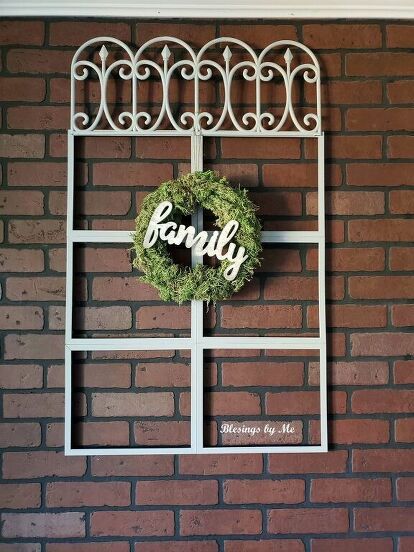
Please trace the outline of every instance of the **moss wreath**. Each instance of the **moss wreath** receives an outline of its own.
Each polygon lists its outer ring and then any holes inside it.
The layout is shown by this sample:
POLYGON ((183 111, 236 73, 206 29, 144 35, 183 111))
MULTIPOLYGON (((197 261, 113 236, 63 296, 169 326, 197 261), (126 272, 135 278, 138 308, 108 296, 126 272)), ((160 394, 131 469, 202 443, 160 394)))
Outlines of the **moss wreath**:
POLYGON ((228 299, 232 294, 240 290, 247 280, 251 279, 255 269, 260 265, 260 255, 262 248, 260 238, 260 223, 255 213, 257 207, 248 199, 246 190, 231 188, 225 177, 220 177, 212 171, 206 171, 187 174, 177 179, 162 183, 157 190, 145 197, 141 210, 136 220, 136 229, 133 238, 136 256, 133 261, 133 265, 145 274, 139 280, 150 284, 158 289, 161 299, 165 301, 174 301, 179 304, 189 300, 200 300, 211 302, 228 299), (192 268, 174 263, 168 252, 166 244, 159 240, 151 248, 144 248, 143 243, 148 226, 155 208, 163 201, 169 201, 173 204, 172 221, 179 223, 182 216, 193 214, 199 206, 211 211, 216 217, 216 224, 221 229, 231 220, 239 221, 239 227, 233 239, 237 245, 245 248, 248 258, 243 262, 237 275, 233 281, 229 281, 222 275, 229 264, 228 260, 221 261, 218 269, 199 264, 192 268))

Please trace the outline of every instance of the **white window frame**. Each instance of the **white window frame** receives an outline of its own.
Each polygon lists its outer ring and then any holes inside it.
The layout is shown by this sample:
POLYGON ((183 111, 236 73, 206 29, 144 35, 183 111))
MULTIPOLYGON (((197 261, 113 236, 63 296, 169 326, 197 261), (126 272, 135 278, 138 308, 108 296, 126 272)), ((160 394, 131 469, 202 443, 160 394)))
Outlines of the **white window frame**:
MULTIPOLYGON (((284 131, 264 129, 261 124, 262 106, 260 102, 260 78, 256 78, 256 123, 253 129, 245 130, 237 121, 235 130, 223 130, 219 124, 212 130, 203 128, 201 122, 203 118, 199 110, 198 93, 200 62, 209 47, 225 43, 244 48, 252 55, 257 68, 263 70, 261 58, 246 44, 238 39, 222 38, 210 41, 197 53, 183 41, 172 37, 162 37, 148 41, 134 55, 128 46, 110 37, 99 37, 86 42, 75 52, 71 69, 71 128, 68 132, 68 192, 67 215, 67 272, 65 346, 65 455, 119 455, 180 454, 281 453, 326 452, 328 448, 327 414, 325 291, 325 222, 324 199, 324 135, 321 129, 320 72, 318 60, 307 47, 295 41, 278 41, 266 48, 298 48, 309 55, 310 61, 304 69, 310 77, 309 83, 316 85, 316 103, 312 130, 307 130, 297 119, 293 120, 295 130, 284 131), (203 136, 212 137, 301 138, 317 140, 318 231, 262 231, 262 243, 281 243, 314 244, 318 245, 319 337, 239 337, 203 336, 203 301, 191 301, 191 333, 189 338, 74 338, 72 324, 73 300, 73 250, 76 243, 132 243, 131 231, 74 230, 74 142, 77 137, 94 136, 121 136, 133 137, 142 136, 186 136, 191 138, 191 171, 203 170, 203 136), (76 448, 72 446, 72 352, 77 351, 98 351, 191 350, 191 445, 187 447, 125 447, 76 448), (320 414, 321 436, 320 445, 221 446, 205 446, 203 438, 203 363, 204 351, 213 349, 257 349, 318 350, 320 359, 320 414), (76 101, 75 84, 85 67, 80 56, 85 49, 101 43, 114 44, 125 49, 126 55, 125 67, 134 67, 147 48, 158 44, 175 43, 187 49, 196 75, 193 126, 190 130, 181 128, 168 111, 168 79, 167 75, 169 50, 162 50, 165 85, 162 107, 172 123, 173 130, 159 130, 160 121, 148 130, 140 129, 136 115, 137 74, 131 70, 132 96, 130 119, 134 121, 126 131, 110 118, 106 109, 105 87, 109 69, 106 65, 106 48, 100 50, 101 66, 93 68, 102 71, 101 94, 103 111, 92 123, 86 122, 87 129, 77 127, 79 119, 85 121, 83 114, 75 112, 76 101), (112 127, 108 130, 96 130, 99 117, 103 117, 112 127)), ((228 111, 231 107, 231 83, 228 54, 224 51, 225 66, 222 75, 228 91, 222 108, 228 111)), ((286 80, 286 108, 294 117, 294 108, 290 100, 290 88, 286 80)), ((193 215, 192 222, 199 231, 202 227, 202 212, 193 215)), ((295 76, 290 71, 289 51, 285 56, 288 79, 295 76)), ((192 252, 192 266, 203 261, 192 252)))

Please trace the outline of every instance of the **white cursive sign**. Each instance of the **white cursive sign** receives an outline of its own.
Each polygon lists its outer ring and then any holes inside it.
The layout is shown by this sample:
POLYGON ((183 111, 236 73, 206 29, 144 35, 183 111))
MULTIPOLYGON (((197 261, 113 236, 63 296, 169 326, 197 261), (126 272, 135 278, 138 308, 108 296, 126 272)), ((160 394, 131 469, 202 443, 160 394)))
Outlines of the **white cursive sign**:
POLYGON ((164 201, 155 209, 152 216, 146 232, 143 244, 144 248, 149 248, 153 246, 159 238, 171 245, 179 245, 184 243, 187 248, 195 247, 195 251, 198 256, 207 255, 211 257, 216 256, 219 260, 223 260, 227 259, 230 263, 223 273, 225 278, 230 281, 234 280, 238 273, 241 265, 248 257, 245 253, 245 248, 241 246, 237 249, 236 243, 230 242, 239 227, 239 223, 234 220, 230 220, 224 227, 221 232, 213 231, 209 239, 207 231, 202 231, 197 234, 193 226, 186 227, 171 221, 162 223, 172 211, 173 207, 172 202, 164 201), (226 253, 224 251, 227 246, 226 253))

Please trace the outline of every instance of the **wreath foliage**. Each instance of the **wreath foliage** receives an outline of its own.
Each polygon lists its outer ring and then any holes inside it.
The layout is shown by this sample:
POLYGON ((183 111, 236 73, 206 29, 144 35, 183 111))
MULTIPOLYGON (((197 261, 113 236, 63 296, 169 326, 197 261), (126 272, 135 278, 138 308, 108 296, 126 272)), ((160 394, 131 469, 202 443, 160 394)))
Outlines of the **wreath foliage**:
POLYGON ((133 262, 134 266, 145 274, 139 278, 158 289, 161 299, 180 303, 190 300, 216 301, 228 299, 232 294, 240 290, 245 283, 252 278, 254 271, 260 264, 260 254, 262 250, 260 235, 260 223, 255 213, 257 207, 248 199, 246 190, 231 188, 225 177, 220 177, 212 171, 206 171, 187 174, 177 179, 162 183, 157 190, 145 197, 141 210, 136 220, 136 229, 133 238, 136 255, 133 262), (231 220, 238 221, 239 227, 233 239, 236 245, 244 247, 248 257, 241 265, 238 273, 233 281, 228 281, 224 276, 224 271, 231 263, 227 260, 221 261, 217 268, 199 264, 192 268, 174 263, 168 252, 168 245, 160 239, 150 248, 144 248, 143 243, 147 228, 156 207, 163 201, 170 201, 174 207, 169 219, 179 223, 182 217, 194 213, 199 206, 211 211, 216 216, 216 225, 221 229, 231 220))

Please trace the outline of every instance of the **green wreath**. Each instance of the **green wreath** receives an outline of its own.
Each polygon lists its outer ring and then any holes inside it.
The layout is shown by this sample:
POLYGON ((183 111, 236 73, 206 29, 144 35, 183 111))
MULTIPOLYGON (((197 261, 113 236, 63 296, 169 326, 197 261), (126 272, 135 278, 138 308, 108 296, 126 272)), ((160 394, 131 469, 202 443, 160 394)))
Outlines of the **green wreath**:
POLYGON ((260 265, 260 255, 262 248, 260 238, 260 223, 255 213, 257 207, 248 199, 246 190, 231 188, 226 178, 221 178, 212 171, 187 174, 177 179, 162 183, 157 190, 145 197, 141 210, 136 220, 136 229, 133 238, 136 255, 133 265, 144 273, 139 279, 156 287, 162 300, 180 303, 190 300, 216 301, 228 299, 232 294, 240 290, 247 280, 251 279, 255 269, 260 265), (216 224, 221 229, 231 220, 238 221, 239 227, 233 239, 237 246, 244 247, 247 258, 241 265, 238 273, 234 279, 230 281, 224 277, 224 272, 231 262, 226 259, 221 261, 219 267, 215 268, 199 264, 193 268, 174 263, 168 252, 166 243, 158 239, 152 247, 145 248, 143 244, 147 229, 155 208, 163 201, 171 201, 173 208, 169 220, 179 223, 182 216, 193 214, 199 206, 209 210, 216 216, 216 224))

